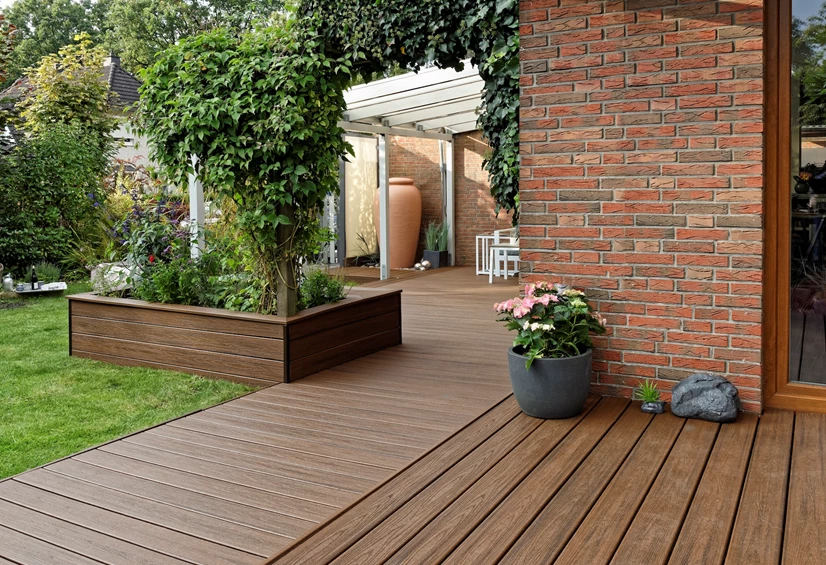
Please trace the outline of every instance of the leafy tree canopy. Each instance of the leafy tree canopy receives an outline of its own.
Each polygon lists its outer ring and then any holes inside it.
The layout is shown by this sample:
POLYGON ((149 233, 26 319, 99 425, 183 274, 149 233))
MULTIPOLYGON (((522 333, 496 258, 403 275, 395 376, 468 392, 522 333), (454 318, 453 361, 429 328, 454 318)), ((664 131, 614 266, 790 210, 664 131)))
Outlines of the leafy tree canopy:
POLYGON ((94 47, 86 34, 78 36, 79 41, 61 48, 58 53, 44 56, 37 67, 30 69, 27 74, 29 90, 18 105, 23 128, 29 134, 35 136, 48 130, 56 124, 67 124, 75 126, 91 137, 100 148, 107 151, 113 144, 111 133, 117 122, 110 110, 108 85, 103 78, 103 63, 106 53, 101 47, 94 47))
POLYGON ((516 0, 429 0, 421 2, 401 0, 301 0, 299 12, 310 19, 324 21, 323 33, 329 49, 353 61, 355 70, 367 79, 398 66, 415 70, 429 64, 460 69, 463 60, 470 58, 485 82, 479 125, 493 149, 484 165, 489 174, 492 193, 499 209, 514 210, 514 224, 518 218, 518 194, 519 160, 518 147, 519 63, 518 5, 516 0))
POLYGON ((95 42, 102 40, 106 26, 105 16, 108 9, 108 0, 95 1, 89 0, 16 0, 6 11, 6 17, 19 31, 19 38, 12 54, 8 71, 9 82, 19 78, 27 68, 37 65, 41 58, 46 55, 57 53, 60 48, 71 43, 76 35, 85 33, 95 42))
POLYGON ((172 180, 183 183, 190 172, 190 154, 200 157, 198 174, 207 189, 232 198, 237 205, 236 222, 256 253, 256 273, 266 284, 260 310, 285 315, 294 314, 297 300, 296 273, 299 256, 312 246, 318 233, 314 228, 326 194, 337 192, 339 160, 351 149, 338 125, 345 104, 343 94, 350 77, 349 63, 328 56, 314 26, 301 23, 235 33, 223 29, 184 39, 161 54, 155 64, 144 71, 138 120, 152 147, 151 158, 161 165, 172 180))
POLYGON ((248 29, 254 22, 268 18, 282 8, 281 0, 127 0, 111 0, 107 17, 108 31, 106 37, 106 47, 121 56, 124 66, 133 72, 153 64, 158 53, 176 44, 180 39, 222 27, 238 30, 248 29))

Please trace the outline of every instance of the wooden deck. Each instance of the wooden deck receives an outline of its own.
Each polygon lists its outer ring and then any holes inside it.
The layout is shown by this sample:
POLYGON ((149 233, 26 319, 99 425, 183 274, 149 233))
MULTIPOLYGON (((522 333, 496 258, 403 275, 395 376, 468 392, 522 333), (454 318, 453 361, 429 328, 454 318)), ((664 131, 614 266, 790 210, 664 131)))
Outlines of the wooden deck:
POLYGON ((286 385, 279 385, 93 449, 0 482, 0 565, 59 564, 253 564, 283 549, 509 396, 505 349, 511 337, 494 319, 491 303, 516 294, 515 281, 488 283, 484 277, 474 277, 472 269, 456 269, 391 283, 403 288, 403 344, 286 385))
POLYGON ((735 424, 723 425, 677 418, 667 413, 654 417, 642 413, 637 404, 618 399, 591 399, 585 414, 571 420, 543 421, 522 415, 511 397, 352 506, 267 563, 279 565, 320 564, 485 564, 646 565, 669 564, 704 565, 820 564, 826 562, 826 449, 826 415, 771 411, 761 417, 744 413, 735 424))
MULTIPOLYGON (((349 267, 334 267, 330 269, 330 274, 342 276, 346 280, 360 285, 379 286, 395 285, 397 283, 435 274, 443 274, 451 270, 458 269, 455 267, 449 267, 438 269, 433 269, 422 271, 411 269, 391 269, 389 279, 382 281, 380 278, 380 267, 352 266, 349 267)), ((483 277, 479 277, 480 282, 483 277)))

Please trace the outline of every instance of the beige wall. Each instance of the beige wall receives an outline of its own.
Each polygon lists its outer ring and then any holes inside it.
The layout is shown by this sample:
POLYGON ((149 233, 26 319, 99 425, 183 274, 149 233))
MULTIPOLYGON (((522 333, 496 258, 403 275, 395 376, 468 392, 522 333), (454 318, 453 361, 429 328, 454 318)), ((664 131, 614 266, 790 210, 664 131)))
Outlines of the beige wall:
POLYGON ((345 222, 346 258, 352 258, 376 250, 376 230, 373 217, 373 201, 378 179, 378 163, 376 145, 376 139, 372 137, 352 136, 346 136, 346 140, 354 147, 355 157, 350 157, 350 162, 345 164, 345 222), (359 234, 363 234, 369 245, 369 249, 363 249, 364 245, 359 239, 359 234))

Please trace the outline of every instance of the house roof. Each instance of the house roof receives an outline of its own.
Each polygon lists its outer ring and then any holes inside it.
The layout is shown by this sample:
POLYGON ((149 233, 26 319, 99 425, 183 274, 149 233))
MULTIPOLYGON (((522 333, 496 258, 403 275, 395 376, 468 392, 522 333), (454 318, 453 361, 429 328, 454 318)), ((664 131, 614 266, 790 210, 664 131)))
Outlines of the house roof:
POLYGON ((422 131, 443 131, 449 133, 462 133, 478 129, 476 124, 484 83, 475 67, 466 60, 464 70, 429 68, 353 87, 345 93, 346 108, 344 118, 346 122, 376 125, 422 131))
MULTIPOLYGON (((112 105, 120 109, 128 108, 139 100, 139 89, 141 81, 121 67, 119 57, 112 55, 105 59, 103 69, 103 79, 108 84, 110 92, 117 95, 112 101, 112 105)), ((7 99, 16 100, 22 97, 30 89, 28 77, 22 77, 0 93, 0 99, 7 99)))

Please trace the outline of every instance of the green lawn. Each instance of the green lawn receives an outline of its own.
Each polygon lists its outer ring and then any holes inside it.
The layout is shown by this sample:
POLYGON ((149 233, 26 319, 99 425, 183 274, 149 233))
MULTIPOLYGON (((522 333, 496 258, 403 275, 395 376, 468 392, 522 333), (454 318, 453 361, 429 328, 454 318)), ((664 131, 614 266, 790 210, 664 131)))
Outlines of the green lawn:
MULTIPOLYGON (((238 396, 249 391, 249 387, 226 381, 215 381, 178 373, 139 368, 122 367, 68 356, 68 301, 62 297, 26 300, 23 307, 9 309, 0 301, 0 478, 15 474, 111 439, 238 396)), ((89 290, 82 285, 70 285, 69 293, 89 290)))

